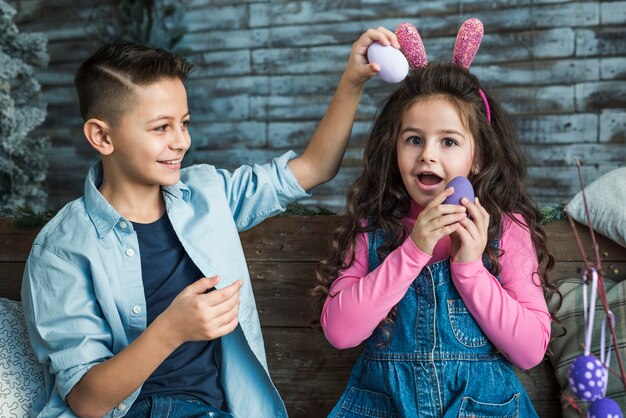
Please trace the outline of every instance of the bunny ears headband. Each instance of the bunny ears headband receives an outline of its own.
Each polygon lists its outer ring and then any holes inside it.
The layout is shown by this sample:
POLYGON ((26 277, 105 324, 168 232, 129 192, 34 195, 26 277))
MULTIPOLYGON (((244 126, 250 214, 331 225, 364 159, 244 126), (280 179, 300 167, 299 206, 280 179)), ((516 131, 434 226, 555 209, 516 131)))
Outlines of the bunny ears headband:
MULTIPOLYGON (((373 44, 368 50, 368 62, 375 62, 381 65, 380 75, 385 81, 398 82, 404 79, 408 73, 408 66, 412 69, 418 69, 426 66, 428 62, 425 48, 418 30, 412 24, 404 22, 397 26, 395 33, 401 46, 400 53, 391 47, 383 47, 379 44, 373 44), (392 57, 394 53, 398 55, 403 55, 408 63, 403 63, 404 59, 398 56, 392 57), (383 52, 382 47, 388 51, 383 52), (374 45, 379 46, 372 49, 374 45), (391 66, 395 68, 384 68, 391 66)), ((465 21, 460 28, 455 41, 452 64, 468 70, 479 48, 484 32, 482 21, 476 18, 470 18, 465 21)), ((489 104, 483 90, 478 87, 478 92, 485 106, 488 123, 491 124, 491 114, 489 104)))

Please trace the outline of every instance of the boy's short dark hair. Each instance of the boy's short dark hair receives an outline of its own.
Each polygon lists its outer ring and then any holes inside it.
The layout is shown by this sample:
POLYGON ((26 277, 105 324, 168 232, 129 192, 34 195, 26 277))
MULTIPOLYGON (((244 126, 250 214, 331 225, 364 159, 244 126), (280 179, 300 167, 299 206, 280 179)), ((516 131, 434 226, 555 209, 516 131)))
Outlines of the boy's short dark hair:
POLYGON ((78 95, 81 116, 86 121, 91 118, 97 118, 106 120, 110 123, 116 123, 132 104, 134 86, 146 86, 163 79, 179 78, 183 82, 187 77, 192 67, 185 59, 171 52, 130 43, 116 43, 102 47, 81 64, 76 74, 74 82, 78 95))

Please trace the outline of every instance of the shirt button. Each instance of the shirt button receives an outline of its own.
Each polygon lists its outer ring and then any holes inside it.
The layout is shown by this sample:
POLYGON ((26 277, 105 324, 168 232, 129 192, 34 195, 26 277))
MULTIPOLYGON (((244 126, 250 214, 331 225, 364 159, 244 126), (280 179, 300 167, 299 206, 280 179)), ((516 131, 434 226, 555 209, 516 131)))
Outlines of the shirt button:
POLYGON ((117 408, 118 410, 123 411, 127 408, 126 407, 125 403, 120 403, 117 408))
POLYGON ((126 226, 128 226, 126 222, 122 221, 119 224, 120 228, 124 229, 128 227, 126 226))
POLYGON ((126 250, 126 254, 128 257, 132 257, 134 254, 134 250, 129 248, 129 249, 126 250))
POLYGON ((134 306, 132 310, 135 314, 139 314, 141 311, 141 307, 137 305, 138 306, 134 306))

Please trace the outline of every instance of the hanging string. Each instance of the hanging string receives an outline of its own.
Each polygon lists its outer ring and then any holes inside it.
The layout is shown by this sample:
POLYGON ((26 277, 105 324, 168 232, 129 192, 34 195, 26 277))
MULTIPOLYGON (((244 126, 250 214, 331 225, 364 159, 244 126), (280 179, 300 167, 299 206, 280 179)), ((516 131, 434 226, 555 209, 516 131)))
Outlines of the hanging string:
MULTIPOLYGON (((607 316, 603 318, 601 330, 600 351, 600 361, 604 364, 606 368, 610 371, 609 364, 610 366, 611 352, 611 344, 609 344, 605 352, 606 321, 608 316, 609 320, 609 327, 614 327, 615 323, 614 315, 612 311, 609 311, 607 316)), ((608 387, 608 372, 606 376, 607 381, 605 383, 603 392, 602 396, 605 398, 608 387)))
POLYGON ((595 313, 597 291, 598 275, 596 270, 592 266, 591 273, 592 271, 591 292, 591 298, 590 303, 591 309, 588 310, 587 299, 587 284, 588 280, 587 269, 583 274, 583 315, 584 321, 587 325, 587 329, 585 335, 584 356, 590 356, 591 343, 595 313), (590 318, 587 320, 587 315, 590 318))

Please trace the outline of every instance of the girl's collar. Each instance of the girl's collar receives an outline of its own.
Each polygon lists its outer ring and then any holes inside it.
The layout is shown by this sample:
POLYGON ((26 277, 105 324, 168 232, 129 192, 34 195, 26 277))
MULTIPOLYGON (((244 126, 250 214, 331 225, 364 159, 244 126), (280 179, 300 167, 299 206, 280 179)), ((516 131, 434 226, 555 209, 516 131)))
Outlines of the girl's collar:
POLYGON ((408 216, 412 219, 416 219, 423 209, 423 207, 417 204, 415 201, 411 200, 408 216))

